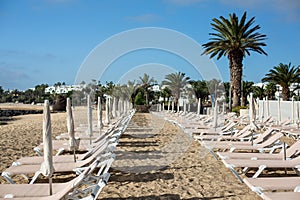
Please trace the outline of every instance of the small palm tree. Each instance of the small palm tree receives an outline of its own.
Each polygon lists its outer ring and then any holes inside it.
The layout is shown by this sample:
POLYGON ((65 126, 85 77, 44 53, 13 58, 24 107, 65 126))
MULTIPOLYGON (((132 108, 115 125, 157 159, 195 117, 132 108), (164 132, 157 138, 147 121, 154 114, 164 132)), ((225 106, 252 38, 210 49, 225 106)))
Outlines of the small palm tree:
POLYGON ((264 86, 259 87, 261 86, 253 86, 254 97, 259 98, 261 101, 265 96, 265 91, 264 86))
POLYGON ((262 82, 267 82, 277 84, 281 86, 282 88, 282 96, 283 100, 289 100, 290 95, 290 91, 289 87, 290 87, 292 83, 299 83, 300 81, 300 69, 297 67, 293 66, 292 67, 290 62, 287 66, 287 64, 283 64, 281 62, 278 66, 272 67, 274 68, 270 70, 268 74, 266 74, 264 78, 263 77, 262 82))
POLYGON ((195 94, 198 100, 198 98, 201 98, 203 100, 208 98, 209 92, 207 85, 207 82, 205 81, 192 81, 194 80, 190 81, 190 83, 192 86, 195 94))
POLYGON ((230 83, 233 95, 233 107, 240 106, 241 89, 241 85, 243 65, 243 59, 246 55, 250 55, 250 51, 258 52, 258 53, 267 55, 268 54, 261 48, 267 45, 261 41, 266 40, 266 35, 256 32, 260 29, 259 25, 252 27, 255 18, 253 17, 248 21, 246 21, 246 11, 240 21, 235 13, 229 15, 229 19, 226 19, 222 16, 220 16, 220 20, 215 18, 213 19, 211 24, 215 33, 210 33, 211 36, 213 36, 208 43, 202 45, 205 49, 203 53, 206 54, 210 54, 210 58, 217 56, 217 60, 224 56, 227 56, 229 60, 230 70, 230 83))
POLYGON ((276 84, 272 82, 269 82, 265 87, 265 92, 268 98, 269 99, 273 99, 274 101, 275 97, 276 89, 276 84))
POLYGON ((186 85, 187 85, 190 78, 189 77, 185 77, 185 73, 177 72, 176 73, 172 73, 165 76, 165 80, 161 83, 166 86, 172 91, 172 95, 174 96, 174 100, 175 106, 177 103, 181 93, 184 89, 186 85))
POLYGON ((140 85, 141 88, 143 89, 146 100, 146 105, 150 104, 149 103, 148 96, 149 98, 149 93, 148 88, 152 86, 155 82, 154 78, 152 76, 150 79, 150 76, 148 74, 144 73, 143 77, 139 77, 139 81, 138 81, 140 85))
POLYGON ((251 82, 247 81, 243 81, 243 85, 242 86, 243 89, 242 92, 243 90, 242 95, 242 106, 246 105, 247 100, 247 96, 252 92, 253 92, 253 87, 254 83, 250 81, 251 82))
POLYGON ((137 85, 136 87, 135 81, 128 81, 127 85, 123 85, 122 89, 125 95, 125 97, 133 103, 133 100, 134 96, 133 98, 134 90, 135 92, 137 85))

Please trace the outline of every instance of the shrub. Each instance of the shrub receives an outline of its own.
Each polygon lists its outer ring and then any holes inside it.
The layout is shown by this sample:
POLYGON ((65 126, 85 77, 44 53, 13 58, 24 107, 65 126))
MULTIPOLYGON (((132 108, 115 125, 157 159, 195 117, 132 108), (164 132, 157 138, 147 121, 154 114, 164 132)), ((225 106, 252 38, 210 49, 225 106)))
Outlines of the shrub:
POLYGON ((238 106, 233 108, 232 107, 232 112, 238 113, 237 114, 238 116, 240 113, 240 109, 248 109, 248 106, 238 106))
POLYGON ((142 94, 141 93, 140 91, 135 97, 134 102, 135 105, 145 105, 146 103, 144 98, 142 94))

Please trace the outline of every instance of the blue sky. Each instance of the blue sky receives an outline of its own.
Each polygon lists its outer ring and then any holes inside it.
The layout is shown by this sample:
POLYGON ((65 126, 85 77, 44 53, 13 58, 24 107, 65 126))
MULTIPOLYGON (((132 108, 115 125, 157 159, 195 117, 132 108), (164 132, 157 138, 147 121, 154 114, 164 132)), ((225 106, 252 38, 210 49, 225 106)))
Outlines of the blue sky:
MULTIPOLYGON (((79 69, 85 59, 94 48, 102 42, 114 35, 131 29, 147 27, 157 27, 175 30, 191 38, 201 45, 209 40, 209 34, 212 30, 210 25, 212 18, 223 16, 227 17, 229 13, 236 13, 240 16, 246 10, 249 18, 255 16, 257 24, 261 26, 260 32, 267 35, 265 50, 269 56, 261 55, 254 53, 244 59, 244 80, 259 82, 264 75, 274 66, 280 63, 291 63, 296 66, 300 65, 299 47, 300 43, 299 35, 300 29, 300 0, 252 0, 248 1, 240 0, 109 0, 91 1, 69 0, 22 0, 18 1, 0 0, 0 85, 5 89, 18 89, 23 90, 42 83, 53 84, 59 81, 73 84, 79 69)), ((114 70, 107 70, 107 74, 101 77, 101 82, 110 81, 118 81, 121 75, 117 73, 121 67, 125 67, 129 70, 139 65, 150 63, 158 63, 165 65, 164 60, 169 60, 168 65, 172 67, 174 71, 183 71, 194 80, 203 79, 194 72, 188 64, 181 59, 156 50, 151 51, 147 50, 142 52, 138 52, 134 55, 123 56, 119 66, 115 66, 114 70), (141 61, 133 64, 133 58, 141 61)), ((227 58, 221 58, 220 60, 212 59, 219 69, 224 81, 229 81, 229 71, 227 58)), ((113 48, 106 51, 114 51, 113 48)))

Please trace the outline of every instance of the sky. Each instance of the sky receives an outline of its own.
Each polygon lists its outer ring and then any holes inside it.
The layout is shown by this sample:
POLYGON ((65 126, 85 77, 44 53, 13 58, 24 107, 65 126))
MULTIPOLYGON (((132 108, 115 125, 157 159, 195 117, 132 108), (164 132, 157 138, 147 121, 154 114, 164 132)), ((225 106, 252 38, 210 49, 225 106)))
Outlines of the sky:
MULTIPOLYGON (((240 17, 246 10, 248 18, 255 17, 255 23, 261 26, 260 33, 268 35, 264 49, 269 54, 267 56, 252 52, 250 56, 245 57, 243 62, 244 68, 243 80, 259 82, 270 69, 280 63, 288 64, 290 62, 295 66, 300 65, 299 47, 300 43, 300 1, 296 0, 147 0, 51 0, 0 0, 0 85, 5 89, 14 89, 25 90, 44 83, 51 85, 57 82, 64 82, 68 84, 74 84, 93 56, 98 60, 92 63, 99 68, 91 68, 89 73, 103 84, 107 81, 120 82, 130 80, 136 80, 146 72, 159 82, 163 79, 165 74, 181 71, 194 80, 201 80, 205 78, 195 67, 195 63, 188 58, 189 53, 201 56, 201 45, 209 41, 209 33, 213 32, 210 24, 213 18, 221 16, 227 17, 231 13, 235 13, 240 17), (157 43, 157 45, 151 48, 143 43, 136 49, 125 49, 133 43, 136 44, 141 38, 145 41, 157 43), (129 33, 135 33, 146 28, 148 34, 135 36, 128 40, 129 33), (171 39, 167 36, 159 37, 166 31, 181 39, 171 39), (160 47, 160 43, 172 43, 166 48, 160 47), (158 36, 151 32, 153 28, 161 32, 158 36), (102 65, 111 55, 113 59, 102 65), (110 42, 115 42, 113 46, 109 46, 110 42), (122 47, 125 51, 120 54, 122 47), (182 51, 179 55, 177 51, 182 51)), ((227 58, 223 56, 220 60, 210 59, 211 64, 202 63, 202 69, 217 68, 222 81, 229 81, 229 67, 227 58)))

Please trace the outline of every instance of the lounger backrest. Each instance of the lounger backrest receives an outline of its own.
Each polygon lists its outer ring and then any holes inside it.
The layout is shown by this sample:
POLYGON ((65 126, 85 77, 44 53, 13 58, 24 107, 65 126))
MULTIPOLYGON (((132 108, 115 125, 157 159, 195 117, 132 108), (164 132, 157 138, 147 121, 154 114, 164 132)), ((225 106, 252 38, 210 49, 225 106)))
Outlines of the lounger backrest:
POLYGON ((286 150, 286 153, 287 157, 294 157, 299 155, 300 153, 300 140, 297 140, 291 147, 286 150))
MULTIPOLYGON (((246 125, 244 128, 239 131, 236 135, 237 137, 241 136, 248 131, 249 131, 250 127, 250 125, 246 125)), ((249 135, 248 133, 247 135, 249 135)))
POLYGON ((95 160, 92 164, 83 171, 79 176, 75 178, 71 181, 69 181, 66 185, 65 183, 61 190, 57 193, 47 198, 48 199, 61 199, 65 196, 68 195, 69 192, 80 185, 85 178, 89 175, 97 168, 99 161, 97 160, 95 160))
POLYGON ((222 130, 225 132, 230 131, 230 128, 231 130, 234 126, 235 128, 236 123, 235 122, 231 122, 228 126, 225 126, 227 127, 222 130))
POLYGON ((253 142, 257 144, 262 142, 267 139, 274 130, 272 128, 268 128, 265 132, 258 136, 253 142))
POLYGON ((100 148, 101 148, 101 146, 105 144, 106 141, 107 143, 107 137, 103 137, 102 140, 97 142, 94 148, 93 148, 84 154, 80 159, 80 160, 84 160, 91 156, 100 148))
MULTIPOLYGON (((91 162, 100 154, 106 149, 109 143, 109 140, 106 140, 102 145, 98 146, 95 152, 88 157, 84 157, 83 162, 87 164, 91 162)), ((82 166, 82 163, 81 164, 82 166)))
POLYGON ((263 145, 266 146, 268 146, 274 143, 278 140, 279 140, 282 135, 282 134, 283 133, 277 132, 265 141, 261 144, 263 145))

